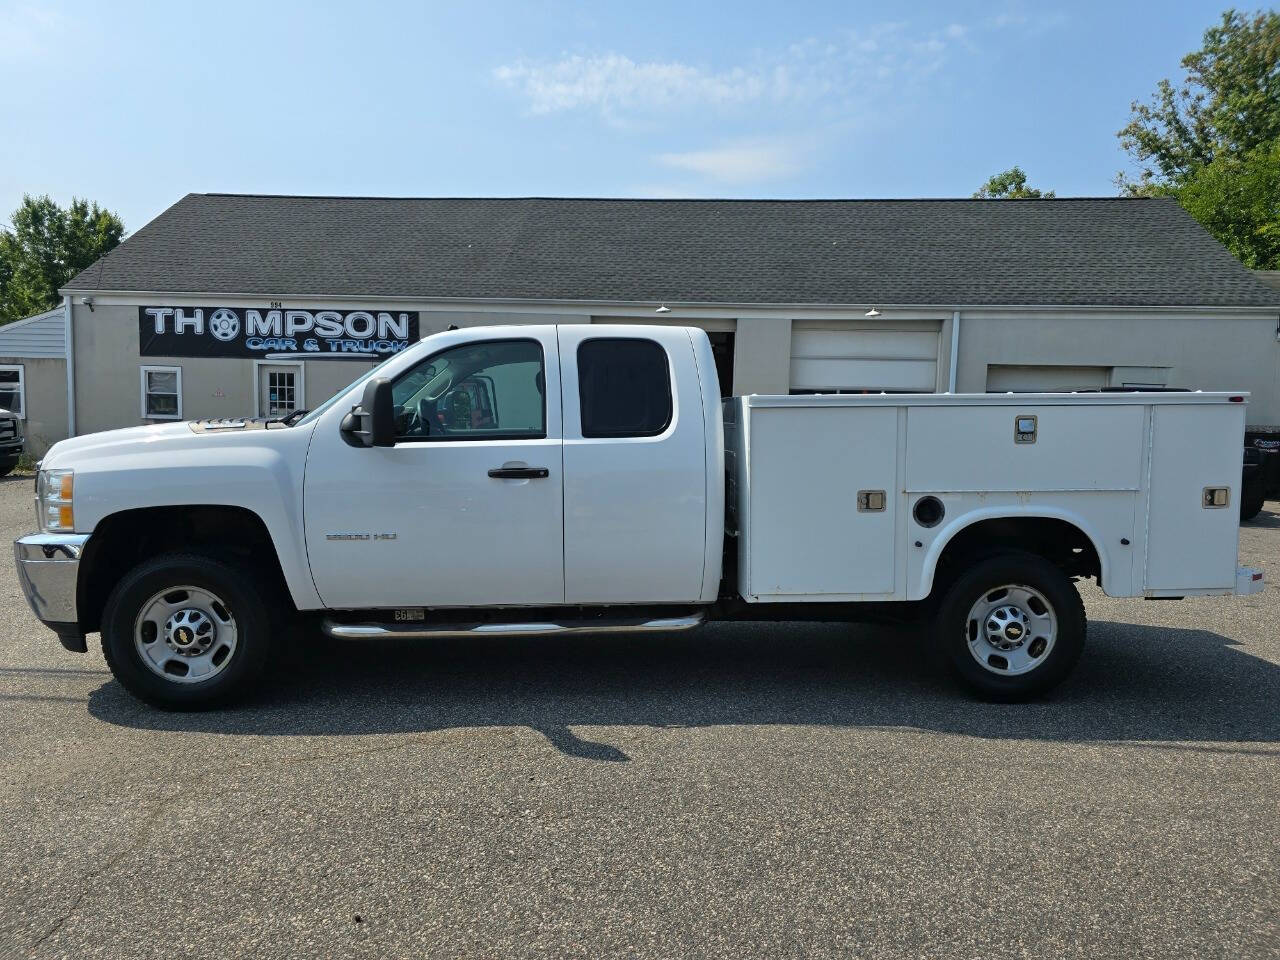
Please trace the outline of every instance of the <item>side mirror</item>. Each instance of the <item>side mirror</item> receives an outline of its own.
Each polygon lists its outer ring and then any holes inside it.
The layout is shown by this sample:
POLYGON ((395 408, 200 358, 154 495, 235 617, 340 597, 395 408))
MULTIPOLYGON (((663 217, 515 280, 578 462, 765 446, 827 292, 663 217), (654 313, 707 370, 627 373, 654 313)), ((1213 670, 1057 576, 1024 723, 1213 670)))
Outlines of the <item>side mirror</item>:
POLYGON ((343 438, 349 445, 369 447, 389 447, 395 444, 395 428, 391 382, 385 378, 374 378, 367 382, 361 403, 343 418, 340 428, 343 438))

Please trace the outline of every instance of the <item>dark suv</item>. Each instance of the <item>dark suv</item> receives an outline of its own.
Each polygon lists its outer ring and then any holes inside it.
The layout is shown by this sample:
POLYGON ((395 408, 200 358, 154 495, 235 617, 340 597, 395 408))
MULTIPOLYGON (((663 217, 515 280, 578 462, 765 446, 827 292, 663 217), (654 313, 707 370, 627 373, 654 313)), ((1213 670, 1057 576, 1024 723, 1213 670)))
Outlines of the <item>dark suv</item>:
POLYGON ((24 448, 24 437, 20 418, 6 409, 0 409, 0 477, 8 475, 17 465, 24 448))
POLYGON ((1241 519, 1247 520, 1257 516, 1267 499, 1280 499, 1280 434, 1266 434, 1246 431, 1241 503, 1241 519))

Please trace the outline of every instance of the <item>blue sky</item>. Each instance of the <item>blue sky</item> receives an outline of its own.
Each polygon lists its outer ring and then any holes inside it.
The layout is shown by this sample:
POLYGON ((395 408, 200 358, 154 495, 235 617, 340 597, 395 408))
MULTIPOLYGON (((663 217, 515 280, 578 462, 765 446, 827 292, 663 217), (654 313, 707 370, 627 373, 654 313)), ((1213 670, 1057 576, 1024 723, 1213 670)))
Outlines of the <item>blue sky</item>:
POLYGON ((1220 3, 697 3, 276 3, 16 3, 0 0, 0 218, 6 218, 25 192, 88 197, 118 211, 132 231, 189 191, 440 196, 831 197, 968 196, 989 174, 1019 163, 1036 184, 1064 195, 1112 195, 1114 174, 1127 165, 1115 139, 1132 99, 1148 95, 1162 76, 1180 76, 1178 62, 1224 9, 1220 3))

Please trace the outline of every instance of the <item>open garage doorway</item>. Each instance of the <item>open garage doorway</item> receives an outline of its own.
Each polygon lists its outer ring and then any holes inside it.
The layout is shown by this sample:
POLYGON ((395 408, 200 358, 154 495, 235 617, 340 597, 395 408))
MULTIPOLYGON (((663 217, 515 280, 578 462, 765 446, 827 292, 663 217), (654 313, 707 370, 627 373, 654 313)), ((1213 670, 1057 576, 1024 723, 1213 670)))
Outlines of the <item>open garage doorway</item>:
POLYGON ((1071 392, 1085 390, 1098 390, 1108 386, 1110 369, 1105 367, 1053 365, 1034 366, 1030 365, 1010 365, 990 364, 987 368, 986 392, 991 393, 1071 392))
POLYGON ((735 336, 734 332, 708 332, 717 372, 720 393, 721 397, 727 397, 732 395, 735 336))

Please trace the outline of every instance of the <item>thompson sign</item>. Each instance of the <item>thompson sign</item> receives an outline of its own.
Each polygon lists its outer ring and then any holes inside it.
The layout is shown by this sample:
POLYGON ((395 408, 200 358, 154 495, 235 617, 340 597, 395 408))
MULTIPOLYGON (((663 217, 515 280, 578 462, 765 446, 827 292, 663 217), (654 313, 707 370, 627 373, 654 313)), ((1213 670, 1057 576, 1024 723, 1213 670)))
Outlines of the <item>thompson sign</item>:
POLYGON ((355 310, 309 310, 272 308, 140 306, 139 311, 139 344, 141 356, 226 357, 252 357, 272 353, 348 356, 354 359, 389 355, 400 351, 419 339, 419 313, 355 310))

